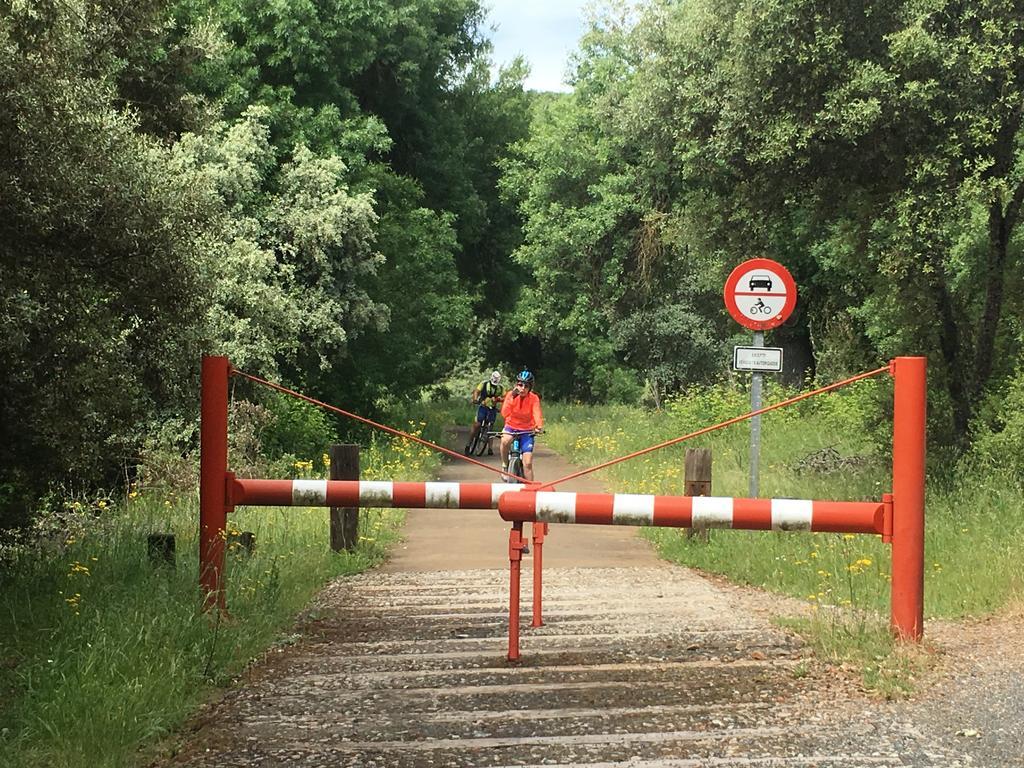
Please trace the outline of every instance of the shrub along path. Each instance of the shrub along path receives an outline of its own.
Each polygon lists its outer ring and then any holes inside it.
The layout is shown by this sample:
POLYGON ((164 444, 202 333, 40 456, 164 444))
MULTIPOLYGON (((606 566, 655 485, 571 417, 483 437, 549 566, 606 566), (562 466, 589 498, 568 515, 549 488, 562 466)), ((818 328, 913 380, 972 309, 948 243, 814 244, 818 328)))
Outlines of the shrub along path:
MULTIPOLYGON (((374 767, 562 765, 577 768, 682 768, 686 766, 976 766, 884 706, 872 706, 848 681, 813 661, 798 640, 769 624, 776 598, 707 580, 691 571, 659 562, 632 530, 566 526, 556 529, 545 544, 545 628, 529 629, 529 558, 524 569, 522 663, 511 665, 505 659, 507 636, 507 526, 492 513, 410 512, 405 542, 386 567, 332 583, 304 616, 295 643, 277 649, 250 670, 244 683, 204 713, 173 763, 195 767, 273 765, 374 767)), ((564 475, 572 468, 543 448, 536 457, 541 478, 564 475)), ((483 471, 449 466, 443 480, 482 480, 483 471)))

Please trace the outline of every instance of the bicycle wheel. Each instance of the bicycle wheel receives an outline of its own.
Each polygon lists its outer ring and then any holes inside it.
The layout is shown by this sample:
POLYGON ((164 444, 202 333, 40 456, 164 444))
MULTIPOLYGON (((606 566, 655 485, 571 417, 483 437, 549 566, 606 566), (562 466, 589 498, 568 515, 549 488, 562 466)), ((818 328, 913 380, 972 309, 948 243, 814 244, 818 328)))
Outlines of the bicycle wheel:
POLYGON ((489 433, 493 425, 491 424, 482 424, 476 440, 471 446, 471 455, 483 456, 490 445, 491 440, 489 433))
POLYGON ((509 482, 516 483, 524 482, 519 478, 523 478, 523 464, 521 458, 516 456, 509 460, 509 482))
POLYGON ((467 453, 469 455, 480 455, 481 450, 480 445, 484 442, 481 438, 480 431, 471 441, 467 453))

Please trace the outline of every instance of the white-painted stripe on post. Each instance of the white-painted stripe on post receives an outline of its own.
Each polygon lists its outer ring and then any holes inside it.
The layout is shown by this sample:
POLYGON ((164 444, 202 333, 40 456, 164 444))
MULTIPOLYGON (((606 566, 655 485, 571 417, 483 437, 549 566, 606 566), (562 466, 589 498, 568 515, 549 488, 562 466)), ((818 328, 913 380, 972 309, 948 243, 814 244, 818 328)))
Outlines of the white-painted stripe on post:
POLYGON ((327 480, 292 480, 292 504, 298 506, 302 505, 321 506, 326 505, 327 493, 327 480))
POLYGON ((392 506, 394 497, 393 488, 393 482, 389 481, 359 481, 359 494, 360 506, 379 507, 392 506))
POLYGON ((773 530, 792 531, 810 531, 812 526, 813 510, 813 502, 809 500, 779 499, 771 499, 771 521, 773 530))
POLYGON ((733 498, 729 497, 698 496, 692 498, 692 528, 731 528, 733 523, 733 498))
POLYGON ((536 520, 540 522, 559 523, 575 523, 575 515, 576 493, 568 492, 542 492, 536 492, 535 515, 536 520))
POLYGON ((646 526, 653 525, 654 507, 654 496, 637 494, 614 494, 612 520, 613 524, 636 526, 646 526))
POLYGON ((425 506, 428 508, 458 508, 460 496, 460 484, 451 482, 425 482, 425 506))
POLYGON ((525 486, 519 483, 493 483, 491 486, 491 502, 493 508, 497 508, 499 499, 502 494, 506 492, 514 492, 524 490, 525 486))

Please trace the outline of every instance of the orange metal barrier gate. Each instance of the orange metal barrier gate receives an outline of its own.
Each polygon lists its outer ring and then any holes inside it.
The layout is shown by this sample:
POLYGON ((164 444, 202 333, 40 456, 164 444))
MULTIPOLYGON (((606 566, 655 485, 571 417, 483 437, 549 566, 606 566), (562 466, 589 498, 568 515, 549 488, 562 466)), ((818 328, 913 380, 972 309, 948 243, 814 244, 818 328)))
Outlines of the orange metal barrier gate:
MULTIPOLYGON (((225 610, 225 535, 227 515, 238 505, 497 509, 502 518, 513 523, 509 539, 510 582, 509 661, 519 659, 520 563, 527 539, 523 536, 523 522, 533 522, 535 544, 542 545, 548 523, 818 531, 877 534, 892 545, 891 628, 898 637, 918 641, 923 634, 923 570, 925 461, 926 360, 920 357, 897 357, 888 368, 894 379, 893 489, 877 502, 666 496, 631 494, 582 494, 551 491, 552 483, 429 483, 415 482, 237 479, 227 468, 228 380, 233 372, 226 357, 204 357, 202 371, 200 505, 200 581, 205 594, 205 607, 225 610)), ((534 626, 540 626, 540 546, 534 564, 534 626)))

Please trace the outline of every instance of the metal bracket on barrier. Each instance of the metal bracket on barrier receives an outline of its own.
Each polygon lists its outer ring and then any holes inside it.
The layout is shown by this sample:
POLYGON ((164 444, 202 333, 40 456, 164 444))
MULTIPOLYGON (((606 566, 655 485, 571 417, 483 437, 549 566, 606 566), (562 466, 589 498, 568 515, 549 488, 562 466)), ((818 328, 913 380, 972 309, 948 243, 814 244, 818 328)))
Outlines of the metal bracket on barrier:
POLYGON ((237 489, 235 482, 236 476, 234 472, 229 471, 225 473, 225 507, 228 511, 232 511, 236 505, 235 501, 237 489))
POLYGON ((521 527, 517 530, 514 526, 510 532, 509 541, 509 557, 510 561, 520 561, 524 550, 528 548, 528 538, 522 535, 521 527))
POLYGON ((894 506, 892 493, 884 493, 882 498, 883 508, 883 520, 882 543, 892 543, 894 506))

